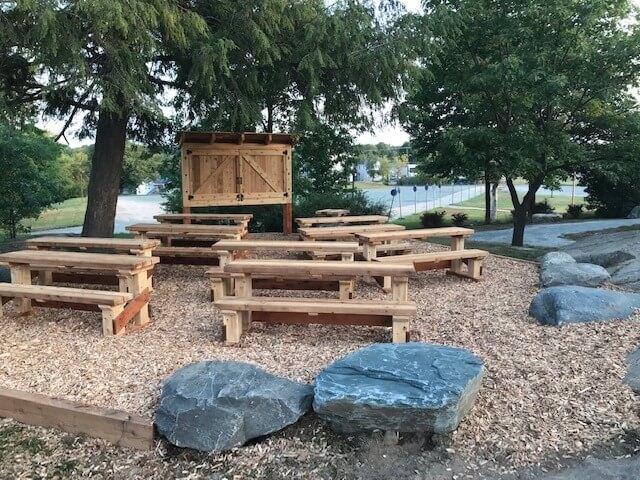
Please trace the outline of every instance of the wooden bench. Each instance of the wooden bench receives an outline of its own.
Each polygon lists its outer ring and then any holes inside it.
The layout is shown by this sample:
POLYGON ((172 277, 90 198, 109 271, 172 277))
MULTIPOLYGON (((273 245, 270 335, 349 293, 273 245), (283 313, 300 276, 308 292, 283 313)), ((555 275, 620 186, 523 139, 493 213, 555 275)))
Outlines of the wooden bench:
POLYGON ((26 240, 25 244, 28 248, 36 250, 48 250, 61 249, 75 251, 86 251, 99 250, 99 253, 123 253, 151 257, 154 249, 160 245, 160 241, 153 239, 100 238, 94 237, 42 236, 26 240))
POLYGON ((239 239, 246 235, 246 228, 238 225, 208 225, 198 224, 194 225, 186 224, 153 223, 149 224, 135 224, 124 227, 129 231, 134 233, 141 238, 161 238, 163 246, 171 246, 174 239, 185 241, 194 240, 200 240, 209 241, 208 246, 221 239, 239 239))
POLYGON ((488 257, 489 253, 485 251, 476 249, 468 249, 466 250, 455 250, 436 252, 423 253, 376 258, 377 262, 409 263, 413 265, 416 271, 423 271, 441 269, 449 269, 447 273, 476 280, 481 280, 483 272, 483 261, 488 257), (466 272, 461 266, 466 265, 466 272))
POLYGON ((220 254, 225 252, 220 252, 211 247, 188 247, 162 246, 154 249, 154 255, 161 259, 161 263, 166 264, 214 265, 219 265, 220 261, 220 254))
POLYGON ((416 313, 415 303, 407 301, 384 301, 354 300, 344 301, 332 299, 286 298, 272 297, 226 297, 214 303, 221 311, 225 328, 225 343, 232 344, 240 342, 242 333, 250 329, 252 321, 293 324, 324 324, 380 326, 391 327, 393 342, 397 343, 406 342, 410 317, 416 313))
POLYGON ((152 218, 161 223, 179 223, 183 224, 198 223, 219 223, 237 225, 243 226, 246 230, 250 221, 254 216, 251 214, 224 214, 220 213, 214 214, 192 213, 171 213, 156 215, 152 218))
POLYGON ((384 251, 385 245, 393 245, 393 242, 404 240, 424 240, 429 238, 444 237, 451 237, 451 250, 460 250, 464 249, 464 239, 472 235, 475 230, 459 227, 443 227, 441 228, 419 229, 412 230, 377 232, 373 231, 356 233, 356 237, 363 247, 363 255, 366 260, 374 260, 377 256, 379 250, 384 251))
MULTIPOLYGON (((352 321, 362 324, 368 320, 374 325, 380 325, 380 316, 384 316, 387 327, 396 324, 394 339, 400 338, 400 331, 407 331, 409 313, 415 312, 415 305, 408 301, 408 274, 415 272, 414 265, 371 262, 318 261, 302 260, 235 260, 224 267, 225 273, 233 274, 235 282, 235 295, 242 300, 256 301, 253 305, 259 305, 263 297, 253 297, 253 278, 267 275, 282 279, 337 280, 340 284, 340 299, 325 299, 318 302, 318 311, 308 310, 316 299, 292 298, 278 300, 291 306, 293 313, 332 314, 325 319, 335 318, 335 315, 348 316, 355 315, 353 319, 343 318, 345 324, 352 321), (387 305, 387 301, 371 300, 356 301, 357 307, 342 308, 342 304, 352 302, 354 280, 359 276, 387 276, 391 277, 392 304, 387 305), (386 311, 386 307, 404 309, 400 310, 386 311), (392 322, 392 317, 397 317, 396 322, 392 322)), ((240 310, 239 320, 230 313, 231 305, 239 304, 219 303, 234 298, 225 296, 215 301, 216 306, 228 312, 225 318, 232 318, 229 342, 236 343, 243 329, 248 329, 251 323, 253 309, 240 310)), ((274 319, 286 312, 277 302, 271 311, 266 307, 259 311, 270 312, 274 319)), ((325 318, 321 317, 315 319, 323 323, 325 318)), ((290 321, 294 321, 290 316, 284 315, 290 321)), ((258 318, 266 318, 266 313, 258 318)))
POLYGON ((296 222, 298 226, 304 228, 308 227, 334 225, 354 225, 361 224, 359 225, 382 224, 387 223, 389 219, 387 216, 377 215, 362 215, 356 216, 344 215, 346 216, 333 217, 321 216, 315 217, 297 218, 296 222))
POLYGON ((229 252, 227 260, 231 260, 233 252, 256 251, 295 252, 300 252, 307 253, 314 258, 323 259, 329 256, 339 255, 342 260, 354 260, 354 253, 361 251, 357 242, 309 242, 293 241, 271 240, 221 240, 215 244, 215 249, 219 251, 225 251, 229 252))
POLYGON ((333 227, 316 227, 300 228, 298 231, 302 240, 308 241, 325 240, 336 240, 346 238, 352 238, 360 234, 365 233, 382 232, 401 231, 405 230, 405 226, 394 224, 377 224, 375 225, 353 225, 333 227))
MULTIPOLYGON (((102 328, 104 336, 124 333, 125 317, 131 315, 125 314, 125 304, 134 298, 132 293, 92 290, 52 286, 0 283, 0 319, 3 315, 2 305, 8 300, 13 298, 22 299, 28 299, 37 301, 36 306, 43 306, 59 308, 92 309, 87 307, 97 307, 102 313, 102 328)), ((20 313, 29 313, 24 311, 20 313)))

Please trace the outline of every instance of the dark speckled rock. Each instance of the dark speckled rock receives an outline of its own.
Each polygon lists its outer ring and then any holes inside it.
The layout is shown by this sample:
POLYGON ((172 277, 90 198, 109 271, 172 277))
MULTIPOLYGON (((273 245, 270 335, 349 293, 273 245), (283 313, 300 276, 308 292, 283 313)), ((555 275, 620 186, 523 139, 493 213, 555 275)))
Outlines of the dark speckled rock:
POLYGON ((404 432, 420 432, 447 433, 456 429, 461 419, 471 408, 479 390, 484 369, 482 360, 465 349, 420 343, 400 343, 396 344, 375 344, 355 352, 337 361, 323 370, 316 379, 314 406, 315 412, 335 430, 344 433, 390 430, 404 432))
POLYGON ((640 308, 640 294, 628 293, 610 290, 577 286, 556 286, 541 290, 531 302, 529 313, 542 324, 558 326, 569 323, 590 322, 599 322, 617 319, 624 319, 633 314, 635 309, 640 308))
POLYGON ((164 384, 155 420, 158 431, 174 445, 205 451, 221 451, 242 445, 251 439, 272 433, 294 423, 303 415, 310 410, 313 392, 313 387, 273 375, 253 365, 231 361, 208 361, 189 365, 175 372, 164 384))

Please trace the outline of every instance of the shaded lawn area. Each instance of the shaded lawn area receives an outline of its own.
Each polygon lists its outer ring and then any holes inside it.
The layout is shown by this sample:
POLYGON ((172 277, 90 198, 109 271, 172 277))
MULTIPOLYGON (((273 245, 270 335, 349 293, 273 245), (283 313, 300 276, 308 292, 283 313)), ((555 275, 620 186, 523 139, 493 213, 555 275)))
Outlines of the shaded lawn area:
MULTIPOLYGON (((548 195, 536 195, 536 202, 542 202, 546 200, 551 206, 555 208, 555 213, 564 213, 567 211, 567 207, 571 204, 571 196, 561 196, 555 195, 552 197, 548 195)), ((485 209, 485 203, 484 194, 456 204, 454 206, 471 207, 485 209)), ((512 202, 508 192, 501 192, 498 196, 498 209, 502 210, 506 210, 510 212, 513 208, 512 202)), ((594 216, 593 212, 584 210, 583 217, 592 217, 594 216)), ((575 204, 584 204, 584 198, 576 197, 575 204)))
POLYGON ((361 181, 356 181, 355 183, 355 187, 359 189, 379 189, 392 188, 391 186, 387 185, 386 186, 383 182, 361 181))
POLYGON ((82 225, 87 205, 87 197, 82 198, 72 198, 58 204, 53 205, 50 209, 43 211, 39 217, 35 219, 26 219, 22 222, 26 227, 30 227, 32 232, 51 229, 72 227, 82 225))

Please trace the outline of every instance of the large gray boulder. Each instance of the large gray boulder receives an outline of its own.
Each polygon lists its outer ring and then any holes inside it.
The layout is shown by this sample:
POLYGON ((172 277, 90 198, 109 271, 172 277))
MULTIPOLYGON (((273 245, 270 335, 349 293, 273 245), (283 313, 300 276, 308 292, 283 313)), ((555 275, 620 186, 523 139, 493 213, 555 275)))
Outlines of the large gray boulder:
POLYGON ((419 343, 399 343, 395 344, 375 344, 357 351, 337 361, 326 368, 317 375, 313 407, 316 413, 336 431, 344 433, 367 432, 378 430, 388 430, 404 432, 429 432, 441 434, 455 430, 463 417, 472 407, 480 387, 484 369, 482 360, 467 350, 452 347, 419 343))
POLYGON ((588 458, 576 466, 559 472, 536 477, 540 480, 638 480, 640 477, 640 455, 635 455, 628 458, 600 459, 588 458))
POLYGON ((635 219, 640 218, 640 206, 635 206, 628 215, 627 218, 631 219, 635 219))
POLYGON ((617 319, 625 319, 634 313, 635 309, 640 308, 640 294, 629 293, 578 286, 556 286, 541 290, 533 300, 530 306, 529 313, 542 324, 558 326, 569 323, 592 322, 599 322, 617 319))
POLYGON ((613 283, 627 289, 640 291, 640 258, 634 258, 636 259, 629 260, 609 269, 611 273, 611 279, 613 283))
POLYGON ((624 381, 628 385, 630 386, 632 390, 638 394, 640 394, 640 348, 628 355, 626 361, 628 368, 624 381))
POLYGON ((548 287, 562 285, 576 285, 596 287, 602 285, 610 279, 610 275, 606 269, 598 265, 583 263, 577 263, 574 258, 567 254, 562 252, 550 252, 543 257, 541 261, 540 279, 542 287, 548 287))
POLYGON ((310 410, 314 388, 271 374, 253 365, 231 361, 207 361, 191 364, 177 371, 165 381, 155 419, 158 431, 174 445, 205 451, 221 451, 242 445, 251 439, 273 433, 293 423, 310 410))

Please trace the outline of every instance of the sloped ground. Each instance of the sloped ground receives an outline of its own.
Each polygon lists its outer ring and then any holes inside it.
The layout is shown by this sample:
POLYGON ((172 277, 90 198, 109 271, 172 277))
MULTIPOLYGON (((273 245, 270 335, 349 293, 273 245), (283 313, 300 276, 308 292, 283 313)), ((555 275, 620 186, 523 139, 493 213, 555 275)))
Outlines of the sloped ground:
MULTIPOLYGON (((537 266, 492 256, 487 263, 485 281, 476 283, 435 272, 422 273, 410 281, 410 295, 419 305, 417 318, 412 324, 414 340, 459 346, 469 349, 484 359, 488 370, 476 405, 452 438, 433 446, 428 437, 404 436, 398 446, 386 447, 377 436, 336 436, 311 414, 298 424, 260 442, 223 454, 204 454, 178 450, 159 440, 153 453, 118 449, 102 442, 6 421, 0 424, 0 478, 87 476, 102 478, 533 478, 541 471, 557 469, 591 454, 598 456, 624 455, 640 449, 640 422, 637 399, 622 382, 626 369, 624 357, 640 343, 640 313, 626 321, 592 325, 572 325, 558 329, 538 326, 527 315, 528 305, 537 290, 537 266)), ((0 385, 151 415, 164 378, 183 365, 204 359, 232 359, 249 362, 294 380, 312 382, 317 372, 331 361, 372 342, 389 342, 390 332, 381 328, 301 326, 256 326, 239 347, 225 347, 220 340, 222 328, 220 316, 209 300, 208 282, 202 275, 205 267, 159 266, 152 300, 154 324, 128 337, 102 338, 98 314, 62 310, 39 310, 29 318, 18 318, 10 307, 0 327, 0 385)), ((381 298, 384 294, 370 280, 362 279, 357 286, 357 297, 381 298)), ((430 251, 441 247, 421 243, 418 248, 430 251)), ((268 292, 285 296, 291 292, 268 292)))

